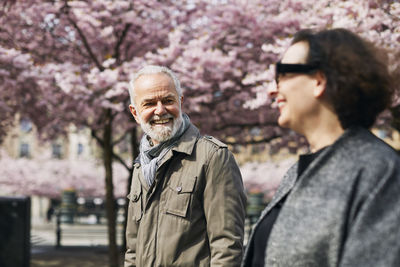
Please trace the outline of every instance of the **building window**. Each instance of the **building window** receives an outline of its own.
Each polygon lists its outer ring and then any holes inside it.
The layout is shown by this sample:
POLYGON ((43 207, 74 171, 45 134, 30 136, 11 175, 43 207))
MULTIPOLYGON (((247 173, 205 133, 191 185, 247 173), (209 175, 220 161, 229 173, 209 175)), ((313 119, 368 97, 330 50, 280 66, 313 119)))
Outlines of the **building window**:
POLYGON ((26 143, 22 143, 21 145, 20 143, 20 157, 29 157, 30 155, 29 146, 30 145, 26 143))
POLYGON ((80 155, 83 153, 84 146, 82 145, 84 144, 78 143, 77 154, 80 155))
POLYGON ((60 144, 53 144, 52 147, 52 157, 55 158, 61 159, 62 155, 61 146, 60 144))
POLYGON ((26 118, 22 118, 20 121, 20 127, 21 131, 27 133, 31 131, 32 129, 32 124, 30 120, 26 118))

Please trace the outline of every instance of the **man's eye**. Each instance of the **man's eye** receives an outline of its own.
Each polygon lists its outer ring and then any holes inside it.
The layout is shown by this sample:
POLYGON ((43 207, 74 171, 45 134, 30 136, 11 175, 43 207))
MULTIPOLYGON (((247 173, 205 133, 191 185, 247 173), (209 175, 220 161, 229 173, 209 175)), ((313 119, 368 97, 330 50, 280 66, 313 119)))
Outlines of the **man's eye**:
POLYGON ((166 104, 170 104, 174 103, 174 100, 172 99, 167 99, 163 102, 166 104))

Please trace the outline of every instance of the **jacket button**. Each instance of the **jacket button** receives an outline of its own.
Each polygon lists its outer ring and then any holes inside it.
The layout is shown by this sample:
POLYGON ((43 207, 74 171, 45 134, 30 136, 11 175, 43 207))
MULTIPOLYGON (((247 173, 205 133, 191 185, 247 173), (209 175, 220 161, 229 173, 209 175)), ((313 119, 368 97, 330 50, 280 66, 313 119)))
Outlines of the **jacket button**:
POLYGON ((132 200, 135 201, 138 199, 138 196, 135 194, 132 195, 132 200))
POLYGON ((179 192, 183 191, 182 190, 182 188, 183 187, 180 186, 176 187, 176 191, 179 192))

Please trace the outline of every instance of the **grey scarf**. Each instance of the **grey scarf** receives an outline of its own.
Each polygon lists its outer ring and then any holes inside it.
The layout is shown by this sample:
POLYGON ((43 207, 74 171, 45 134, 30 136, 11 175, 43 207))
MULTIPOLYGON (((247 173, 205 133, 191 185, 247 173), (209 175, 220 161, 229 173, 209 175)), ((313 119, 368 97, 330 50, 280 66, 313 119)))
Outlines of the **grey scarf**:
POLYGON ((190 124, 190 119, 186 114, 182 113, 183 120, 181 125, 179 129, 174 136, 173 136, 168 140, 153 147, 149 141, 149 137, 145 134, 142 138, 140 144, 140 152, 139 157, 140 163, 142 167, 142 172, 145 179, 150 188, 153 183, 155 178, 155 174, 159 163, 169 150, 174 146, 175 146, 178 140, 189 126, 190 124))

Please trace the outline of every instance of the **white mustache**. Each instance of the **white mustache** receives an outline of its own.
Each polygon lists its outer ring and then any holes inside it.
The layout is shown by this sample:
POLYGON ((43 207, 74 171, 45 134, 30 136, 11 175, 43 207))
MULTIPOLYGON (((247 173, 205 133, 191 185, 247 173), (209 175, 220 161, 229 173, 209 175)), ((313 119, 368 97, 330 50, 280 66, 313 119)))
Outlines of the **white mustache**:
POLYGON ((162 116, 154 115, 151 119, 152 121, 155 120, 172 119, 175 118, 170 114, 166 114, 162 116))

